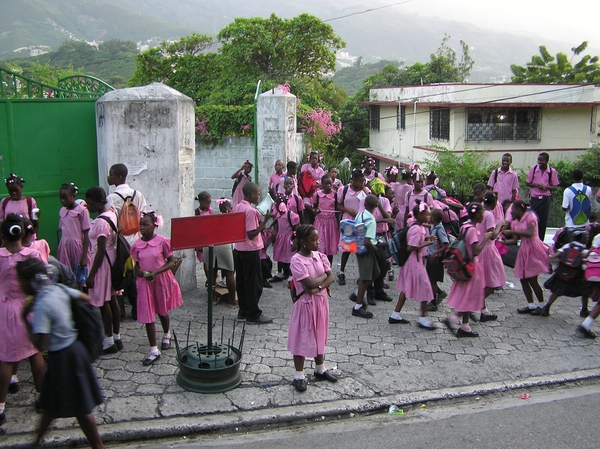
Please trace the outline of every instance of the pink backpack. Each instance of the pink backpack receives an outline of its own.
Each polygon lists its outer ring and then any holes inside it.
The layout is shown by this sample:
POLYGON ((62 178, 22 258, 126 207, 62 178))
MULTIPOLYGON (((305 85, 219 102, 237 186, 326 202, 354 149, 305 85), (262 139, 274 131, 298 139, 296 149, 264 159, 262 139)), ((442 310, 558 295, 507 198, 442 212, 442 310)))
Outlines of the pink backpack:
POLYGON ((590 251, 587 257, 585 265, 585 277, 586 281, 593 282, 600 282, 600 246, 590 251))

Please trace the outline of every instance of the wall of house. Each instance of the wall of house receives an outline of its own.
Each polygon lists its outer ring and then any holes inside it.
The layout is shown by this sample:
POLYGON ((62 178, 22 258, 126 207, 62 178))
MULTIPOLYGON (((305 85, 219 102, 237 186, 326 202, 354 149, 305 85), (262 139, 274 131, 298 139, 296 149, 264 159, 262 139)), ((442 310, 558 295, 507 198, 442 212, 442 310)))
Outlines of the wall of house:
POLYGON ((406 109, 406 130, 396 130, 396 107, 380 106, 380 131, 370 130, 370 148, 404 163, 410 163, 414 161, 424 161, 433 154, 425 148, 437 145, 453 148, 459 153, 465 148, 488 151, 487 159, 491 161, 500 160, 503 153, 510 152, 513 157, 513 167, 518 168, 527 168, 536 163, 538 154, 543 151, 548 152, 552 161, 566 158, 575 159, 595 143, 600 143, 597 107, 592 114, 592 107, 542 108, 541 141, 480 141, 465 141, 466 125, 466 108, 452 108, 450 115, 450 141, 439 141, 429 138, 429 107, 419 107, 417 102, 416 115, 409 105, 406 109))

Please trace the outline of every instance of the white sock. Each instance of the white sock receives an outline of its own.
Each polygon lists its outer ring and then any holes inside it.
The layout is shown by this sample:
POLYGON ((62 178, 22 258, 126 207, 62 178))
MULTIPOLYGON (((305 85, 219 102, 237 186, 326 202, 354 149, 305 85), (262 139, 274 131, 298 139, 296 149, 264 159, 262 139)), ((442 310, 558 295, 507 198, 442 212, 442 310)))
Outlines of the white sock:
POLYGON ((528 303, 528 305, 529 309, 533 309, 532 310, 536 308, 537 307, 535 303, 528 303))
POLYGON ((363 305, 361 304, 357 304, 354 306, 354 310, 360 310, 358 309, 362 308, 363 305))
POLYGON ((427 326, 431 326, 432 324, 432 322, 430 318, 428 317, 419 317, 417 321, 421 324, 427 326))
POLYGON ((10 384, 18 383, 19 381, 18 377, 16 376, 18 375, 11 375, 10 384))
POLYGON ((5 403, 0 403, 0 414, 4 412, 5 408, 5 403))
POLYGON ((340 275, 344 275, 344 271, 341 271, 337 274, 340 275))
POLYGON ((399 312, 395 312, 395 311, 391 314, 391 318, 398 320, 401 320, 402 318, 399 312))
POLYGON ((295 379, 303 379, 305 378, 304 371, 296 371, 294 378, 295 379))
POLYGON ((316 365, 315 367, 315 371, 320 374, 321 374, 326 371, 324 367, 324 364, 320 365, 316 365))
POLYGON ((117 334, 113 333, 113 339, 116 340, 121 340, 120 334, 117 334))
POLYGON ((589 316, 583 321, 584 322, 580 325, 583 327, 588 330, 589 330, 591 326, 595 319, 589 316))
POLYGON ((171 338, 171 334, 170 331, 166 333, 164 333, 163 338, 164 339, 168 339, 166 338, 170 339, 171 338))
POLYGON ((156 355, 160 355, 160 351, 159 351, 157 346, 152 346, 150 349, 150 354, 156 355))
POLYGON ((538 305, 538 307, 542 308, 546 306, 546 303, 544 302, 539 302, 538 305))
POLYGON ((104 336, 103 341, 103 349, 106 349, 114 345, 114 339, 111 335, 111 337, 104 336))

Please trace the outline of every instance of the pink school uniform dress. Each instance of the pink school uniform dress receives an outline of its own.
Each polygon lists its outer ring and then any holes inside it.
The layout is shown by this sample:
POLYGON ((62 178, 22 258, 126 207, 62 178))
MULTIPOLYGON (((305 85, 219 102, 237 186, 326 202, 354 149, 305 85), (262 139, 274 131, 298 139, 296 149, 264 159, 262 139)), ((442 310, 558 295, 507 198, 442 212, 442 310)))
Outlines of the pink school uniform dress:
POLYGON ((538 238, 538 222, 534 212, 525 212, 520 220, 512 219, 511 224, 511 229, 518 231, 526 231, 531 223, 535 225, 532 237, 520 237, 521 242, 515 263, 514 272, 515 276, 519 279, 526 279, 535 277, 540 274, 549 272, 548 249, 544 243, 538 238))
MULTIPOLYGON (((300 172, 309 172, 320 185, 321 179, 326 173, 322 167, 318 166, 315 168, 309 163, 305 163, 307 164, 302 165, 300 172)), ((307 205, 311 205, 311 198, 303 198, 304 203, 307 205)))
MULTIPOLYGON (((364 202, 366 195, 363 190, 354 191, 349 184, 347 190, 346 186, 339 188, 336 194, 337 198, 338 205, 355 210, 359 215, 364 209, 364 202), (344 197, 344 190, 346 190, 346 195, 344 197)), ((356 218, 345 211, 340 218, 343 220, 348 219, 353 220, 356 218)))
POLYGON ((292 248, 293 233, 294 231, 293 227, 297 226, 300 222, 299 212, 304 209, 304 204, 297 196, 292 194, 288 197, 287 204, 287 208, 290 213, 286 212, 282 214, 274 208, 273 212, 273 216, 277 217, 278 231, 273 247, 273 260, 283 263, 290 263, 293 255, 295 254, 292 248))
MULTIPOLYGON (((211 206, 207 211, 205 211, 201 210, 199 207, 195 209, 195 215, 198 216, 213 215, 213 210, 211 206)), ((200 263, 204 263, 205 262, 205 258, 203 252, 203 248, 196 248, 195 251, 197 259, 200 263)))
POLYGON ((317 230, 319 234, 320 244, 319 250, 324 254, 329 256, 337 254, 339 245, 339 237, 338 224, 336 219, 335 206, 336 202, 335 197, 335 192, 331 191, 328 195, 319 189, 314 194, 312 200, 313 207, 319 209, 320 213, 315 216, 314 226, 317 230))
POLYGON ((23 248, 17 253, 11 253, 3 246, 0 250, 0 275, 3 279, 0 283, 0 361, 9 363, 17 362, 29 357, 38 352, 31 342, 21 318, 21 314, 26 296, 20 288, 15 267, 17 262, 30 258, 37 258, 42 260, 40 253, 32 248, 23 248))
MULTIPOLYGON (((138 294, 137 311, 137 321, 145 324, 154 323, 156 315, 167 316, 169 311, 183 305, 181 290, 171 270, 159 274, 153 281, 149 281, 142 277, 136 277, 136 285, 138 294)), ((173 255, 170 244, 170 240, 157 234, 147 242, 142 239, 137 240, 131 248, 131 256, 142 271, 156 271, 165 265, 167 259, 173 255)))
POLYGON ((405 182, 394 182, 390 184, 395 193, 395 201, 399 208, 398 214, 396 216, 396 229, 401 229, 404 225, 404 219, 406 204, 406 195, 408 191, 412 190, 412 186, 405 182))
POLYGON ((236 181, 237 185, 235 189, 232 194, 232 202, 231 200, 232 207, 238 204, 243 200, 244 200, 243 187, 246 183, 252 182, 252 178, 250 175, 246 175, 243 171, 238 176, 236 181))
POLYGON ((48 261, 50 254, 50 248, 48 243, 45 239, 41 239, 37 240, 37 239, 31 243, 30 248, 34 249, 39 252, 41 256, 41 260, 47 265, 48 261))
POLYGON ((368 174, 363 170, 363 173, 365 177, 365 182, 368 182, 372 180, 376 177, 377 177, 383 181, 385 181, 385 179, 382 174, 374 170, 370 170, 372 171, 368 174))
MULTIPOLYGON (((328 337, 329 317, 329 303, 326 289, 314 294, 302 294, 297 301, 293 304, 291 313, 287 347, 293 355, 305 357, 314 357, 324 353, 328 337)), ((319 252, 312 252, 312 257, 306 257, 296 253, 291 260, 290 270, 295 281, 297 294, 301 294, 304 290, 302 279, 317 277, 332 270, 326 255, 319 252)))
POLYGON ((1 201, 2 207, 0 207, 0 221, 3 221, 8 214, 13 213, 28 218, 33 221, 33 217, 30 213, 30 209, 38 208, 34 198, 32 197, 27 197, 23 196, 21 200, 14 201, 7 197, 1 201))
POLYGON ((412 211, 414 208, 418 199, 421 202, 426 202, 429 207, 432 208, 434 207, 434 202, 433 198, 431 194, 425 190, 423 190, 419 193, 415 193, 411 188, 406 194, 404 202, 408 209, 407 214, 411 217, 407 220, 407 224, 409 225, 417 221, 412 216, 412 211))
MULTIPOLYGON (((74 205, 73 209, 68 209, 64 206, 59 212, 59 228, 61 231, 61 238, 59 243, 57 257, 59 261, 73 269, 74 264, 79 264, 82 256, 83 248, 83 232, 91 228, 91 222, 88 209, 81 203, 74 205)), ((89 265, 89 253, 88 255, 88 267, 89 265)))
POLYGON ((273 192, 273 194, 277 194, 277 187, 279 184, 284 178, 286 174, 287 173, 283 172, 280 175, 275 172, 275 173, 271 174, 269 178, 268 185, 268 190, 269 192, 273 192))
MULTIPOLYGON (((386 197, 380 196, 378 199, 382 205, 383 209, 391 216, 392 212, 392 208, 390 202, 386 197)), ((376 226, 376 235, 387 235, 389 228, 387 223, 379 222, 376 226)), ((383 216, 379 210, 379 208, 376 208, 373 214, 376 220, 382 220, 383 216)))
MULTIPOLYGON (((503 262, 500 254, 495 244, 494 240, 488 240, 478 257, 483 270, 485 281, 485 287, 496 288, 504 286, 506 280, 503 262)), ((475 225, 481 237, 489 230, 495 228, 496 221, 492 212, 485 210, 482 222, 475 225)))
MULTIPOLYGON (((404 292, 407 298, 411 298, 417 302, 430 301, 434 298, 431 286, 424 263, 426 254, 428 255, 427 246, 417 250, 411 251, 409 257, 403 266, 399 270, 397 282, 396 286, 397 290, 404 292)), ((407 244, 414 247, 422 245, 429 234, 428 228, 414 223, 409 229, 407 235, 407 244)))
MULTIPOLYGON (((117 236, 112 230, 109 224, 103 219, 99 218, 101 216, 107 216, 116 226, 117 218, 113 209, 102 213, 97 218, 92 221, 89 233, 90 245, 90 260, 94 261, 98 247, 97 242, 100 237, 106 237, 106 244, 105 248, 111 263, 115 260, 116 254, 116 242, 117 236)), ((111 280, 111 275, 109 262, 105 256, 94 278, 94 288, 89 288, 90 303, 96 307, 100 307, 106 302, 110 301, 112 295, 116 295, 116 291, 112 289, 111 280)))
POLYGON ((332 189, 335 193, 341 187, 343 187, 343 185, 340 179, 336 178, 335 179, 332 184, 332 189))
POLYGON ((479 242, 481 237, 477 228, 469 223, 464 225, 461 229, 461 233, 466 230, 465 241, 469 258, 473 261, 474 269, 471 279, 467 281, 453 281, 447 300, 447 305, 455 309, 455 311, 460 313, 477 311, 483 309, 484 305, 484 293, 485 281, 483 269, 477 256, 473 258, 472 248, 472 244, 479 242))

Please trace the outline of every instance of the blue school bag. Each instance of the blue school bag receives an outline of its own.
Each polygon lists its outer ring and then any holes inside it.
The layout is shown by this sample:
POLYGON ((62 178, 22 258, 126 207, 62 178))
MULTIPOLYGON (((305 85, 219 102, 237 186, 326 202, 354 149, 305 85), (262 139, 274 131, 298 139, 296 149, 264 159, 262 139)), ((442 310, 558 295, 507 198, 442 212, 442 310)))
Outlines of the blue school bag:
POLYGON ((583 185, 583 190, 576 189, 572 186, 567 188, 572 191, 574 195, 570 209, 568 213, 572 220, 575 226, 585 225, 589 220, 592 208, 590 200, 587 194, 587 190, 591 187, 583 185))

